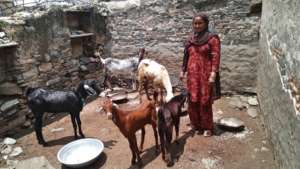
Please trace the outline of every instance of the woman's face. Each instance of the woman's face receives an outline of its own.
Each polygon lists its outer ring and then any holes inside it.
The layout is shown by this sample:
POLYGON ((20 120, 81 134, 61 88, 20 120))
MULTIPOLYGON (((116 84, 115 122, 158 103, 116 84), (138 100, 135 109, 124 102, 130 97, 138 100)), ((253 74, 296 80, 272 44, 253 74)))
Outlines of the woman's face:
POLYGON ((206 29, 207 26, 203 19, 200 17, 195 17, 193 21, 193 28, 195 32, 201 32, 206 29))

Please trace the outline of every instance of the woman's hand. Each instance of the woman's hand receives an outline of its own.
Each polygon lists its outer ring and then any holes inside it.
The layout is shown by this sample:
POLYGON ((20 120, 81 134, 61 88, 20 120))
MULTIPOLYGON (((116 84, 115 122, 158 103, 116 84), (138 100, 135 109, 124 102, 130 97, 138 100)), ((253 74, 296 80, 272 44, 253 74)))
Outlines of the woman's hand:
POLYGON ((211 83, 214 83, 216 78, 216 72, 211 72, 209 79, 210 84, 211 83))
POLYGON ((180 79, 182 82, 185 77, 185 72, 181 71, 180 74, 180 79))

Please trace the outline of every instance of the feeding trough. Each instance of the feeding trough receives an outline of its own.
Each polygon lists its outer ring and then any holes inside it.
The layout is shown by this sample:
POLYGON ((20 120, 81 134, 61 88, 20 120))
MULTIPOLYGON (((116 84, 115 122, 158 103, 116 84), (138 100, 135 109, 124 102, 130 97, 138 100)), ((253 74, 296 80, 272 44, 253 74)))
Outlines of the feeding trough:
POLYGON ((113 102, 118 104, 125 103, 128 101, 127 94, 126 92, 120 92, 112 94, 111 93, 110 98, 111 98, 113 102))
POLYGON ((57 157, 59 162, 69 167, 73 168, 77 168, 86 166, 94 162, 97 158, 102 152, 104 148, 103 144, 100 140, 91 138, 84 138, 86 139, 82 139, 71 142, 62 147, 58 152, 57 157))

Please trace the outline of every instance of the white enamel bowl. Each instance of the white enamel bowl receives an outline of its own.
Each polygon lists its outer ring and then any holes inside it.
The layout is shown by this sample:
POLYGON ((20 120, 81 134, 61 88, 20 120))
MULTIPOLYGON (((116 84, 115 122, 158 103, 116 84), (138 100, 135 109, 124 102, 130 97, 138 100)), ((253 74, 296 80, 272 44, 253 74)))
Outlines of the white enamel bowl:
POLYGON ((76 168, 86 166, 94 162, 97 158, 102 152, 104 148, 103 144, 100 140, 92 138, 83 138, 85 139, 81 139, 73 141, 67 144, 60 149, 57 154, 57 159, 58 157, 59 162, 69 167, 76 168))

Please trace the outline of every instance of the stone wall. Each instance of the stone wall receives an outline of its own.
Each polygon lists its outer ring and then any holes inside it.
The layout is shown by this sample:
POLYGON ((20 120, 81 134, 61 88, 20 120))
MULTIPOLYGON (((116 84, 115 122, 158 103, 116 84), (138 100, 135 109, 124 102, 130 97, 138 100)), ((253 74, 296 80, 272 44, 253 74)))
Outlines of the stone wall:
POLYGON ((13 14, 15 12, 14 3, 13 5, 13 0, 0 0, 0 16, 4 16, 13 14))
MULTIPOLYGON (((68 89, 76 86, 81 79, 94 78, 101 79, 101 72, 98 66, 90 62, 89 55, 93 54, 92 49, 97 45, 104 46, 104 57, 126 58, 137 54, 140 47, 145 47, 149 53, 146 57, 154 59, 166 66, 171 76, 173 86, 183 84, 178 80, 178 76, 182 62, 183 43, 191 29, 192 16, 198 12, 207 12, 211 19, 210 29, 217 32, 220 36, 222 41, 221 80, 223 93, 256 93, 256 70, 258 51, 258 35, 260 16, 260 1, 256 2, 248 0, 172 0, 168 1, 158 0, 151 0, 147 1, 133 0, 109 2, 102 2, 101 0, 90 7, 75 8, 71 7, 54 8, 44 11, 25 13, 17 13, 10 19, 6 19, 6 33, 13 40, 18 42, 18 46, 11 52, 13 57, 9 57, 2 53, 0 57, 13 58, 11 70, 5 70, 6 76, 12 79, 7 81, 24 91, 27 86, 36 86, 59 89, 68 89)), ((25 99, 19 94, 14 98, 19 101, 18 105, 22 111, 16 114, 28 115, 24 120, 32 118, 25 105, 25 99)), ((2 104, 7 103, 7 97, 2 104)), ((26 121, 29 127, 31 122, 26 121)))
POLYGON ((68 10, 54 7, 48 10, 29 13, 23 13, 17 14, 11 17, 1 19, 1 22, 5 23, 0 33, 5 34, 5 39, 7 43, 0 43, 0 72, 1 76, 0 81, 0 134, 4 134, 8 131, 13 131, 10 129, 17 127, 29 127, 33 125, 32 113, 30 113, 27 107, 25 98, 23 94, 27 87, 42 87, 50 89, 65 90, 72 90, 72 88, 76 88, 80 81, 84 79, 95 79, 100 81, 102 71, 100 65, 94 62, 92 58, 96 44, 103 44, 105 40, 103 37, 105 32, 105 26, 99 27, 93 19, 98 18, 100 23, 105 23, 105 18, 91 8, 76 10, 72 9, 68 10), (80 26, 70 27, 70 23, 82 19, 80 16, 71 20, 67 17, 69 12, 74 13, 85 13, 85 26, 89 20, 89 29, 84 29, 80 26), (18 42, 13 46, 6 46, 12 42, 18 42))
POLYGON ((285 169, 300 169, 300 163, 299 159, 300 153, 300 94, 300 63, 299 56, 300 52, 299 48, 300 38, 299 39, 300 31, 299 29, 300 23, 299 19, 300 15, 299 10, 300 4, 298 0, 291 0, 287 1, 275 0, 271 1, 263 0, 263 6, 261 24, 261 35, 260 44, 262 55, 259 59, 258 80, 258 96, 266 128, 275 150, 276 159, 279 163, 278 168, 285 169))
POLYGON ((106 47, 110 49, 108 54, 114 57, 125 58, 136 54, 139 48, 144 46, 149 53, 148 57, 156 60, 160 63, 166 66, 171 76, 173 86, 174 85, 180 84, 178 80, 179 73, 182 62, 183 45, 184 41, 191 29, 191 23, 194 13, 201 12, 206 12, 210 16, 211 22, 210 27, 220 35, 222 42, 222 58, 221 73, 222 89, 223 93, 256 93, 256 72, 257 58, 259 54, 258 40, 261 1, 239 0, 198 0, 194 1, 171 0, 167 1, 161 0, 150 0, 146 1, 134 0, 129 0, 116 3, 108 2, 106 3, 111 12, 108 21, 108 29, 111 40, 106 47))

